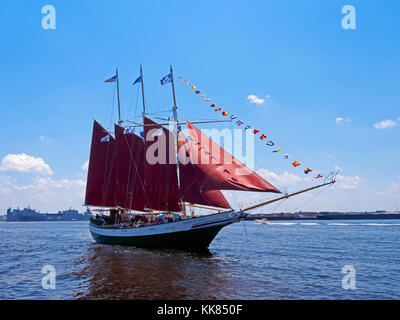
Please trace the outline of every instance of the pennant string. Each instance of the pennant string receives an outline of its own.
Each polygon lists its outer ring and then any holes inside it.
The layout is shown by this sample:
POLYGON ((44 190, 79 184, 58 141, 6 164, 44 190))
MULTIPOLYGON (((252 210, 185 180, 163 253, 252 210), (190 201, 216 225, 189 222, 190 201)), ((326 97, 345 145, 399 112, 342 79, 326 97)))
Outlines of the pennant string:
MULTIPOLYGON (((214 109, 215 113, 222 110, 222 108, 217 106, 217 104, 212 101, 206 94, 183 76, 180 76, 179 79, 184 79, 179 83, 188 85, 191 91, 202 98, 204 102, 209 103, 211 102, 210 107, 214 109)), ((310 173, 315 171, 309 167, 304 165, 300 162, 296 160, 292 161, 294 162, 290 162, 291 166, 296 167, 294 168, 300 167, 304 168, 303 172, 308 175, 310 173)), ((246 123, 236 117, 238 116, 232 114, 229 118, 236 121, 236 125, 239 127, 246 123)), ((319 179, 325 177, 317 170, 314 177, 315 179, 319 179)), ((267 135, 261 132, 259 137, 261 141, 267 140, 267 135)), ((268 140, 266 144, 269 148, 275 146, 275 142, 268 140)), ((290 159, 292 155, 285 153, 282 158, 286 160, 290 159)), ((276 149, 271 151, 274 153, 278 153, 282 151, 281 147, 276 147, 276 149)), ((225 110, 221 113, 223 117, 229 115, 229 111, 225 110)), ((252 132, 256 136, 261 131, 257 129, 253 129, 252 132)), ((251 128, 251 125, 247 124, 243 127, 245 131, 251 128)))

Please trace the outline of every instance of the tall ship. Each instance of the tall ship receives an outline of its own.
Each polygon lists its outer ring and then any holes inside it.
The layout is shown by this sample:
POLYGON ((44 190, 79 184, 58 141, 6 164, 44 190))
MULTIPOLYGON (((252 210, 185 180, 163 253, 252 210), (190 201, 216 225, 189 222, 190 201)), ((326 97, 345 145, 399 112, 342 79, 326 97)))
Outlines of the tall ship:
POLYGON ((173 100, 172 112, 172 120, 167 119, 157 122, 146 114, 142 67, 140 67, 140 77, 134 82, 141 84, 143 109, 141 122, 137 122, 121 119, 119 89, 118 68, 115 76, 104 82, 116 82, 118 105, 118 123, 114 123, 114 132, 107 131, 98 121, 94 120, 92 135, 85 201, 85 205, 95 207, 90 218, 89 229, 94 240, 99 243, 125 245, 141 247, 162 247, 196 250, 207 249, 220 230, 226 226, 243 220, 247 215, 247 211, 267 204, 334 183, 334 177, 321 184, 289 194, 285 193, 277 197, 241 210, 234 210, 220 190, 231 190, 252 192, 281 193, 277 188, 240 162, 197 128, 194 124, 215 122, 217 121, 179 122, 175 94, 173 69, 171 65, 169 75, 160 80, 171 84, 173 100), (196 208, 208 209, 210 214, 194 217, 190 212, 196 208), (189 140, 182 131, 182 126, 186 126, 189 140), (139 128, 141 135, 135 135, 135 128, 139 128))
POLYGON ((88 208, 85 212, 81 213, 76 210, 70 209, 62 211, 58 211, 58 213, 42 213, 29 207, 22 209, 16 208, 18 209, 7 208, 6 221, 11 222, 22 221, 20 222, 37 221, 88 221, 90 218, 90 211, 88 208))

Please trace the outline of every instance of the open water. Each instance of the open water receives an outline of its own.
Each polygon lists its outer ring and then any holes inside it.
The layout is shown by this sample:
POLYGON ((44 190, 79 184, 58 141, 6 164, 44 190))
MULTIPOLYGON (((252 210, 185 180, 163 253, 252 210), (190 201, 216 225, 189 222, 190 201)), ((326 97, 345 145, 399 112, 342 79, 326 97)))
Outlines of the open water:
POLYGON ((272 222, 266 226, 247 221, 223 228, 211 245, 209 253, 197 254, 171 250, 153 250, 96 244, 88 231, 88 222, 0 222, 0 299, 400 299, 400 220, 389 220, 359 221, 272 222), (55 289, 43 289, 42 278, 46 276, 41 270, 46 265, 54 266, 56 273, 55 289), (344 289, 342 285, 343 276, 342 268, 347 265, 353 266, 355 271, 354 279, 355 289, 344 289))

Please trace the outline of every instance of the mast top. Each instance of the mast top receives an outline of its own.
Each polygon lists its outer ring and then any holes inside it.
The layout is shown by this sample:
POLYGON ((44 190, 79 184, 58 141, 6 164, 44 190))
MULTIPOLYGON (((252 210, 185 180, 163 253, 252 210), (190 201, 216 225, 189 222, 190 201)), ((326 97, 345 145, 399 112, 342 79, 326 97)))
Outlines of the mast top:
POLYGON ((144 85, 143 76, 142 65, 140 65, 140 78, 142 93, 142 103, 143 107, 142 116, 145 116, 146 112, 145 102, 144 91, 144 85))
POLYGON ((118 124, 122 124, 123 121, 121 119, 120 102, 119 89, 119 81, 118 68, 116 68, 116 74, 117 86, 117 90, 118 106, 118 115, 119 121, 118 119, 118 124))

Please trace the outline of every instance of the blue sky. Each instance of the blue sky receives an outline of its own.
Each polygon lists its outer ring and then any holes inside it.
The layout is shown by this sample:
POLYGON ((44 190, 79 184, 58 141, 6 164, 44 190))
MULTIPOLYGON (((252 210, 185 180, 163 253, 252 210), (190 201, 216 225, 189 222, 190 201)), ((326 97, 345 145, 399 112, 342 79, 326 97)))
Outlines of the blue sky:
MULTIPOLYGON (((174 66, 175 74, 184 76, 197 85, 220 106, 264 132, 295 159, 326 172, 337 166, 342 170, 337 185, 315 198, 310 194, 285 202, 279 210, 358 210, 395 209, 400 203, 399 139, 400 135, 399 84, 400 23, 397 17, 400 3, 393 1, 211 1, 194 2, 185 1, 15 1, 5 0, 0 2, 0 38, 1 42, 0 95, 1 106, 0 129, 0 210, 2 214, 8 206, 31 206, 44 211, 71 207, 81 208, 86 172, 82 167, 89 156, 92 116, 108 127, 117 118, 114 85, 102 82, 113 75, 117 66, 120 72, 122 111, 124 118, 138 116, 141 111, 139 88, 130 86, 139 74, 139 64, 143 64, 147 104, 151 113, 169 109, 172 103, 169 87, 161 87, 158 79, 167 74, 170 63, 174 66), (341 8, 348 3, 356 8, 356 30, 346 30, 341 27, 341 8), (56 8, 56 30, 43 30, 41 9, 48 3, 56 8), (264 99, 264 103, 257 105, 247 99, 250 94, 264 99), (373 125, 386 120, 386 128, 378 129, 373 125), (3 160, 29 162, 10 165, 3 160), (28 155, 14 158, 7 155, 28 155), (337 123, 336 118, 348 120, 337 123)), ((316 182, 304 180, 302 169, 293 167, 256 140, 256 168, 280 187, 287 186, 291 191, 316 182)), ((176 90, 180 119, 222 119, 186 87, 177 83, 176 90)), ((261 195, 241 196, 245 200, 259 200, 261 195)), ((234 128, 231 124, 215 126, 234 128)))

